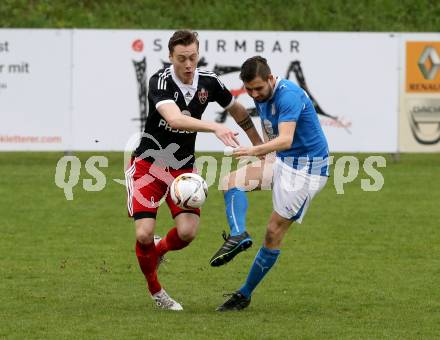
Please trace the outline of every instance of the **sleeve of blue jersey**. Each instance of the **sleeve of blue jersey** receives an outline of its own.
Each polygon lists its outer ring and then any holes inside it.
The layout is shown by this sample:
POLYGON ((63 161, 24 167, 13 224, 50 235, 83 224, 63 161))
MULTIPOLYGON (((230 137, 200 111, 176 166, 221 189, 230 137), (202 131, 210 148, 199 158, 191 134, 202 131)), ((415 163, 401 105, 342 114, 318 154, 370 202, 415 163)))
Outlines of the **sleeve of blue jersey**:
POLYGON ((303 102, 298 94, 292 91, 284 91, 277 100, 278 122, 285 122, 298 121, 299 118, 304 106, 303 102))

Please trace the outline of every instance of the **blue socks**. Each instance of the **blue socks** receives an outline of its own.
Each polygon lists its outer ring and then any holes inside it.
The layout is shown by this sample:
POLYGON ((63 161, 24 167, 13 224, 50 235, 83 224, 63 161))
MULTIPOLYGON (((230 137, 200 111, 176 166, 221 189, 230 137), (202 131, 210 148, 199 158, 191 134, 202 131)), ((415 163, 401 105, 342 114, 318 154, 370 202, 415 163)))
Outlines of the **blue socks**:
MULTIPOLYGON (((246 193, 237 188, 233 187, 224 193, 224 197, 226 208, 226 213, 231 236, 235 236, 243 233, 246 229, 246 214, 248 205, 246 193)), ((259 250, 255 258, 245 283, 239 290, 246 298, 249 298, 256 287, 275 263, 280 253, 280 249, 270 249, 263 246, 259 250)))
POLYGON ((258 252, 255 258, 245 283, 239 290, 246 298, 249 298, 256 287, 275 263, 280 253, 280 249, 270 249, 263 246, 258 252))
POLYGON ((224 197, 226 208, 226 214, 228 222, 230 229, 230 235, 235 236, 240 234, 246 231, 246 214, 248 205, 246 193, 237 188, 232 188, 224 193, 224 197))

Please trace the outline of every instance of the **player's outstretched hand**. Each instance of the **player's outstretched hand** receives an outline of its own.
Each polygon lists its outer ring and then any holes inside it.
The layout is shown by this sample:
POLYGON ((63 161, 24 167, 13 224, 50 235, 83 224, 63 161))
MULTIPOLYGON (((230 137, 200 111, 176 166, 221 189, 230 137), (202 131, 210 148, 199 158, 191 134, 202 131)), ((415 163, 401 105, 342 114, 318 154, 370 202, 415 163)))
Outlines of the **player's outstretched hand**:
POLYGON ((234 148, 238 147, 240 145, 237 136, 238 136, 238 132, 233 131, 221 124, 218 124, 215 130, 215 134, 217 138, 221 140, 226 146, 230 146, 234 148))
POLYGON ((258 156, 254 147, 240 147, 235 149, 234 148, 233 155, 234 157, 239 159, 247 157, 256 156, 258 156))

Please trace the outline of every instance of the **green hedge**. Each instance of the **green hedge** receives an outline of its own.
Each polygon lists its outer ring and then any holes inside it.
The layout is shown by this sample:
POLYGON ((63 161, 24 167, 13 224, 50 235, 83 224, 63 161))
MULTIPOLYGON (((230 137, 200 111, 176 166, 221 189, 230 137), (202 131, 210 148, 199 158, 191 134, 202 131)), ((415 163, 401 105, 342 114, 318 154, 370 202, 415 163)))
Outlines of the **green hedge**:
POLYGON ((340 0, 299 0, 295 1, 277 0, 268 1, 250 0, 228 1, 184 0, 180 1, 140 0, 122 1, 82 0, 78 1, 68 0, 39 1, 25 0, 0 0, 0 28, 70 28, 161 29, 187 28, 198 29, 247 30, 335 31, 397 31, 420 32, 437 32, 440 27, 440 2, 435 0, 362 0, 358 1, 340 0))

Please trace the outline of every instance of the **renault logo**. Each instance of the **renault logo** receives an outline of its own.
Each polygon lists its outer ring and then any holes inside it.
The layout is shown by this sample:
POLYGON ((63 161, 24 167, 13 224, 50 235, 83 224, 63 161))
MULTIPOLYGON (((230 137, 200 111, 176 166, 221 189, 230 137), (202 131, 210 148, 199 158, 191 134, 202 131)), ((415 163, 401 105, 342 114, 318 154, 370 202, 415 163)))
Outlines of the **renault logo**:
POLYGON ((435 79, 440 67, 440 57, 435 48, 431 46, 427 46, 424 50, 419 59, 418 64, 419 68, 425 79, 430 80, 435 79))

